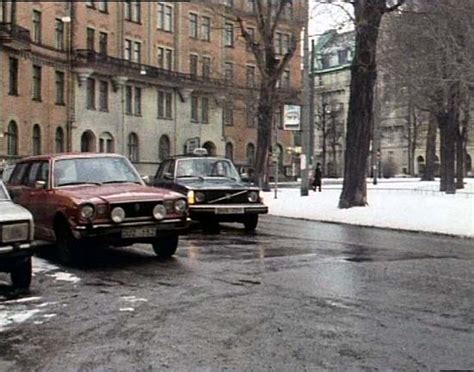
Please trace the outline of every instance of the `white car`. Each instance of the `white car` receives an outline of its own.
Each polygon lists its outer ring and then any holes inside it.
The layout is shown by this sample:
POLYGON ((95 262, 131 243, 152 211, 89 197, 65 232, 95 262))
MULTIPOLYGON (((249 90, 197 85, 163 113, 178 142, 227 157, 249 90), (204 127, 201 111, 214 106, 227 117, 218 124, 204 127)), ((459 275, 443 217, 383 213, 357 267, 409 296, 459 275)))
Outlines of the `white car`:
POLYGON ((13 286, 22 289, 28 289, 31 283, 32 269, 31 257, 32 253, 32 244, 34 233, 34 227, 33 218, 30 212, 24 208, 12 202, 3 183, 0 180, 0 271, 10 273, 13 286))

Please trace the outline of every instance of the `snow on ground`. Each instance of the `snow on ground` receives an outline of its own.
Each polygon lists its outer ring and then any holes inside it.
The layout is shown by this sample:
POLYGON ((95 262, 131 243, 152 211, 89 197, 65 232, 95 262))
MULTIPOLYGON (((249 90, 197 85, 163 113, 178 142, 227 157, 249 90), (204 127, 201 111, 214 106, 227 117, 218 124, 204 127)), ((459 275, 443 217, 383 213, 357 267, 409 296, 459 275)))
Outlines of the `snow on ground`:
POLYGON ((358 225, 397 229, 439 233, 474 238, 474 179, 467 179, 465 189, 461 190, 454 195, 449 195, 439 192, 439 181, 427 182, 421 182, 416 179, 392 179, 388 180, 380 180, 376 186, 368 182, 368 206, 343 209, 337 208, 342 187, 341 180, 323 180, 323 192, 317 192, 309 191, 309 196, 301 197, 299 188, 289 189, 278 189, 277 199, 274 198, 274 189, 270 192, 263 193, 265 202, 269 207, 269 214, 279 216, 358 225))

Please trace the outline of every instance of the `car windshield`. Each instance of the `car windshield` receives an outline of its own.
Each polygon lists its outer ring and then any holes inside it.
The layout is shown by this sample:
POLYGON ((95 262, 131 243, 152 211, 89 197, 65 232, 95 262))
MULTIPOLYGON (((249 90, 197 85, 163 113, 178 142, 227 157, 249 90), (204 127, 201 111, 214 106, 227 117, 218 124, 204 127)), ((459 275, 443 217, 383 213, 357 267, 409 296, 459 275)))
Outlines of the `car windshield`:
POLYGON ((125 158, 117 157, 98 157, 96 158, 82 158, 59 160, 55 162, 54 171, 54 186, 57 187, 72 185, 87 184, 94 184, 101 185, 107 183, 129 183, 127 182, 142 184, 142 181, 133 167, 125 158))
POLYGON ((223 177, 238 180, 239 176, 232 162, 226 159, 206 158, 195 158, 191 159, 182 159, 177 161, 176 178, 192 177, 223 177))
POLYGON ((4 187, 3 183, 0 180, 0 200, 9 200, 8 196, 4 187))

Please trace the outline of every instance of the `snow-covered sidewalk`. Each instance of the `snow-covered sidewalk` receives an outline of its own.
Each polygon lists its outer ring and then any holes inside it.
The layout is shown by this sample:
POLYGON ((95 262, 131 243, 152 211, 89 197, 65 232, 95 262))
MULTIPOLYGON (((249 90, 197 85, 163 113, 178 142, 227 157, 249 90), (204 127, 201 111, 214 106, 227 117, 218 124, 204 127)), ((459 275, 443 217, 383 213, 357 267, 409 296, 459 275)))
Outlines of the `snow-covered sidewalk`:
POLYGON ((345 209, 337 208, 342 185, 338 184, 325 184, 323 179, 323 192, 317 192, 310 191, 308 196, 304 197, 300 196, 300 189, 278 189, 276 200, 274 190, 263 193, 265 202, 269 207, 269 214, 279 216, 340 223, 396 229, 437 233, 474 238, 474 179, 466 179, 466 188, 453 195, 447 195, 438 191, 440 181, 426 182, 420 182, 415 179, 393 179, 383 180, 376 185, 368 184, 368 206, 345 209))

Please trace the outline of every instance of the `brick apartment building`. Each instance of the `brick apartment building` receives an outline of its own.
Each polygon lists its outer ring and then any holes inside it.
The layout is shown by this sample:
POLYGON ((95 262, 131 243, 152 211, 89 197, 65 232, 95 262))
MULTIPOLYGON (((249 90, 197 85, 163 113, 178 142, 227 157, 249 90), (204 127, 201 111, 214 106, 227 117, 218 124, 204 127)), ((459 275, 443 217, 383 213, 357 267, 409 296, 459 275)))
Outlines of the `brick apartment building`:
MULTIPOLYGON (((226 155, 242 166, 252 166, 256 148, 256 110, 258 71, 255 61, 240 35, 239 25, 228 17, 236 12, 243 16, 246 27, 255 30, 252 14, 252 0, 200 1, 187 2, 94 1, 42 2, 16 2, 12 12, 12 2, 4 1, 0 6, 0 159, 11 161, 26 155, 67 151, 93 151, 122 153, 130 158, 144 174, 153 174, 158 163, 166 156, 184 152, 196 146, 203 146, 213 153, 226 155)), ((300 83, 300 55, 295 55, 280 81, 281 104, 298 102, 300 83)), ((285 149, 294 145, 293 133, 283 130, 280 113, 275 118, 276 132, 274 146, 280 155, 282 171, 291 169, 292 157, 285 149)), ((290 11, 276 31, 275 46, 282 55, 288 46, 289 35, 295 26, 290 11)))

